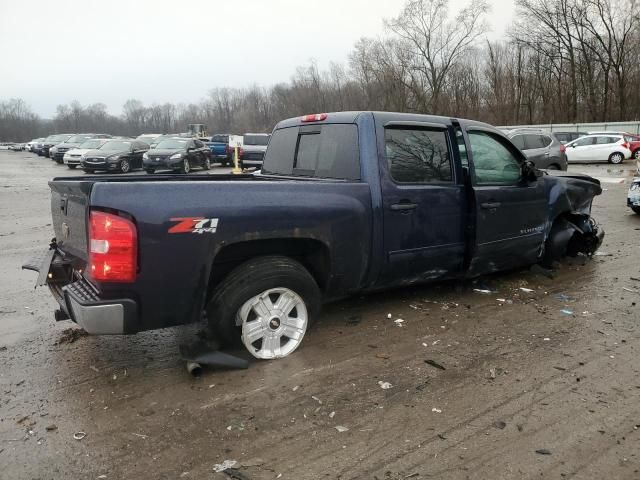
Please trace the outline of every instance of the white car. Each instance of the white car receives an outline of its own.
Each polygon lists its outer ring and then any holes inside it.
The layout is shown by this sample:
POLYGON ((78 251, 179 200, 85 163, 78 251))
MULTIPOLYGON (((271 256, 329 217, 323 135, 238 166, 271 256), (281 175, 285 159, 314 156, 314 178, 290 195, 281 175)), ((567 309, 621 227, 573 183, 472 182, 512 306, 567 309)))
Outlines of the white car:
POLYGON ((631 157, 630 145, 625 139, 623 135, 610 133, 608 134, 593 134, 587 135, 566 144, 566 153, 568 162, 586 162, 591 161, 618 164, 631 157))
POLYGON ((628 192, 627 204, 636 214, 640 215, 640 176, 633 179, 628 192))
POLYGON ((76 148, 69 150, 64 154, 63 163, 71 169, 75 169, 81 162, 83 155, 92 150, 98 149, 105 143, 108 141, 113 140, 112 138, 95 138, 87 140, 76 148))

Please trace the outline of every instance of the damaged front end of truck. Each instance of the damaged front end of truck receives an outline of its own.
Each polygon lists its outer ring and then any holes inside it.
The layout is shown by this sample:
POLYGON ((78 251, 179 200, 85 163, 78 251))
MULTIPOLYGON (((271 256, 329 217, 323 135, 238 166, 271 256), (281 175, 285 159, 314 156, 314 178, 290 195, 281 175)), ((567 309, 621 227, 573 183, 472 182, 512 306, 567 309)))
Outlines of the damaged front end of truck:
POLYGON ((604 237, 604 231, 591 216, 591 210, 593 198, 602 193, 600 182, 596 179, 586 175, 558 173, 548 174, 544 176, 547 191, 549 223, 542 262, 544 266, 551 266, 553 262, 565 256, 574 257, 579 255, 592 256, 601 245, 604 237))

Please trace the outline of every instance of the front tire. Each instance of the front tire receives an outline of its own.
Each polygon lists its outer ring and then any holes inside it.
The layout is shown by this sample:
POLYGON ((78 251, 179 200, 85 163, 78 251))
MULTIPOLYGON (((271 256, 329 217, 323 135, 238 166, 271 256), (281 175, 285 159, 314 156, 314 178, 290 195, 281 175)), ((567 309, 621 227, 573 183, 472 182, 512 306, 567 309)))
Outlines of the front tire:
POLYGON ((253 356, 260 359, 272 359, 286 357, 298 348, 306 332, 319 312, 321 295, 317 284, 307 269, 297 261, 283 256, 265 256, 252 259, 234 269, 215 289, 214 293, 206 309, 210 327, 216 332, 227 345, 244 345, 253 356))
POLYGON ((182 164, 180 168, 180 172, 184 174, 188 174, 191 170, 191 168, 189 160, 186 158, 185 158, 182 163, 182 164))
POLYGON ((613 152, 609 157, 608 161, 612 164, 619 164, 623 162, 624 160, 624 156, 622 153, 618 152, 613 152))
POLYGON ((203 169, 206 170, 210 170, 211 166, 210 158, 206 157, 203 163, 203 169))
POLYGON ((120 169, 121 173, 127 173, 132 169, 128 160, 121 160, 120 165, 120 169))

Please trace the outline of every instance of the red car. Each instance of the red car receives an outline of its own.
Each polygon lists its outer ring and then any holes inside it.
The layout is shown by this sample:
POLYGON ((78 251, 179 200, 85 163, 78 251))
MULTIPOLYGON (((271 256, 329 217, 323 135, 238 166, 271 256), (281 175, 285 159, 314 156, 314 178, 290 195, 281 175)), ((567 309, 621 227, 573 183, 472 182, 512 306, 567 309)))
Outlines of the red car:
POLYGON ((631 158, 638 160, 640 160, 640 135, 637 135, 625 133, 624 135, 625 141, 629 142, 629 149, 631 150, 632 154, 631 158))

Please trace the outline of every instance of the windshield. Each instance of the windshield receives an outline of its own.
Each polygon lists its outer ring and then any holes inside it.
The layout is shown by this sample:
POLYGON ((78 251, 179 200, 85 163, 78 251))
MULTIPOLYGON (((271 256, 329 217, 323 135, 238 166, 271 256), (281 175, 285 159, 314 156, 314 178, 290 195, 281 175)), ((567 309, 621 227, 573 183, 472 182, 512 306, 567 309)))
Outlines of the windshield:
POLYGON ((156 144, 154 148, 159 149, 168 149, 170 150, 185 149, 188 142, 188 140, 172 139, 166 139, 168 140, 163 140, 156 144))
POLYGON ((59 143, 64 142, 68 137, 69 139, 70 135, 52 135, 48 137, 44 140, 48 143, 55 142, 59 143))
POLYGON ((228 136, 224 135, 214 135, 213 137, 212 135, 211 142, 214 143, 221 143, 228 144, 228 136))
POLYGON ((103 142, 104 144, 104 140, 96 139, 92 139, 84 142, 79 146, 79 148, 86 149, 96 149, 100 147, 103 142))
POLYGON ((131 146, 131 142, 123 141, 109 141, 100 147, 99 150, 114 151, 126 151, 130 150, 131 146))
POLYGON ((69 138, 65 143, 80 144, 87 140, 91 138, 91 135, 74 135, 69 138))
POLYGON ((245 145, 264 146, 268 145, 269 141, 270 135, 244 135, 243 140, 243 144, 245 145))

